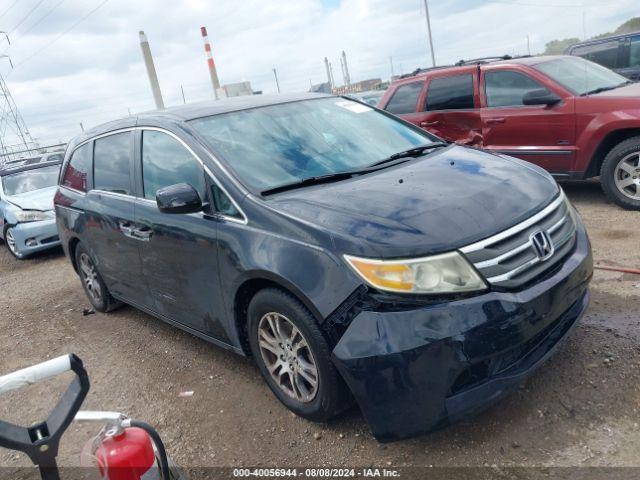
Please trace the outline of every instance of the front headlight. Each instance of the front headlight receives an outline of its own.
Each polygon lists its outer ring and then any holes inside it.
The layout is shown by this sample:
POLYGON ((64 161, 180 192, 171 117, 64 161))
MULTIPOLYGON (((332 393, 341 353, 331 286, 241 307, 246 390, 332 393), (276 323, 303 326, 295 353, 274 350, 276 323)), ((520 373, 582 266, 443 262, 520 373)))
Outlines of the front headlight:
POLYGON ((345 259, 354 270, 370 285, 377 289, 394 292, 417 294, 450 293, 467 292, 482 290, 486 288, 485 282, 461 254, 455 252, 451 252, 422 258, 405 260, 379 260, 360 258, 345 255, 345 259))
POLYGON ((16 220, 21 223, 48 220, 56 217, 53 211, 22 210, 17 210, 19 211, 15 211, 16 220))

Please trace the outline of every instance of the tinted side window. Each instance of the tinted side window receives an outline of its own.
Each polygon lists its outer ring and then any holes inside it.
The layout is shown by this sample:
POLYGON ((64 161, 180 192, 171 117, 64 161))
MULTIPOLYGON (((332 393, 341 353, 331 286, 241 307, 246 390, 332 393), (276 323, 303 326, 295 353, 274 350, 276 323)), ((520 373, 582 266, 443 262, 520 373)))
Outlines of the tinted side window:
POLYGON ((414 82, 402 85, 395 91, 385 109, 387 111, 394 114, 402 114, 415 112, 419 96, 424 82, 414 82))
POLYGON ((619 41, 613 41, 605 42, 593 45, 587 45, 574 48, 571 52, 574 55, 580 56, 611 69, 618 67, 617 62, 619 41))
POLYGON ((72 154, 64 174, 62 181, 62 185, 79 191, 86 192, 89 187, 89 173, 91 169, 91 141, 75 150, 72 154))
POLYGON ((636 67, 640 66, 640 37, 631 37, 630 50, 629 67, 636 67))
POLYGON ((214 183, 211 188, 213 201, 214 205, 216 211, 226 216, 230 217, 239 218, 243 218, 242 215, 221 188, 214 183))
POLYGON ((523 105, 523 97, 527 92, 546 88, 526 75, 517 72, 509 71, 497 71, 495 72, 488 72, 484 74, 485 87, 485 91, 488 107, 515 106, 519 106, 523 105))
POLYGON ((131 190, 130 170, 131 164, 131 154, 132 150, 131 139, 131 132, 123 132, 96 139, 94 149, 94 188, 110 192, 131 195, 131 190))
POLYGON ((200 163, 181 143, 171 136, 159 131, 145 130, 142 137, 142 171, 144 191, 144 197, 148 199, 155 199, 156 191, 161 188, 181 183, 187 183, 193 186, 198 192, 203 202, 205 197, 204 172, 200 163))
POLYGON ((437 78, 430 80, 427 93, 426 106, 426 110, 470 109, 474 109, 473 88, 473 79, 471 74, 437 78))

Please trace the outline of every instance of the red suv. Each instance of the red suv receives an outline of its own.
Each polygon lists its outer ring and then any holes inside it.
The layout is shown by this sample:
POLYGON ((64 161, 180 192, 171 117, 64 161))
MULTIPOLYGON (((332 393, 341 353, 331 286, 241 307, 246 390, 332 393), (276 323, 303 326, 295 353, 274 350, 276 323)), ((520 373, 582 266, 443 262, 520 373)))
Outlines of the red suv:
POLYGON ((393 82, 380 102, 380 107, 447 140, 475 146, 530 161, 546 169, 559 179, 585 179, 599 175, 604 191, 611 200, 624 208, 640 210, 640 84, 635 83, 602 66, 578 57, 566 56, 541 56, 490 60, 477 60, 450 66, 416 71, 393 82))

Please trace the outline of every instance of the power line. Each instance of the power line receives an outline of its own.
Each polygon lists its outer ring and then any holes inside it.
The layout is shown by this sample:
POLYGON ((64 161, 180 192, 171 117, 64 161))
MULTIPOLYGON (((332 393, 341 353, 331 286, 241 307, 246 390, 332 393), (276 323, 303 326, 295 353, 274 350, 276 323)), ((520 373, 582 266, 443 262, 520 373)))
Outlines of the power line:
MULTIPOLYGON (((60 5, 66 1, 67 0, 61 0, 57 3, 26 30, 19 35, 19 37, 22 37, 26 35, 30 32, 37 26, 46 18, 52 14, 60 5)), ((14 41, 15 43, 15 38, 14 41)))
POLYGON ((44 1, 45 0, 39 0, 28 12, 17 24, 8 31, 8 35, 14 31, 35 11, 44 1))
POLYGON ((110 0, 102 0, 95 8, 91 10, 72 25, 68 28, 62 32, 51 41, 44 45, 40 48, 24 59, 16 65, 14 70, 22 65, 52 45, 65 35, 74 29, 85 20, 94 13, 107 3, 110 0))
POLYGON ((17 4, 19 0, 15 0, 5 11, 0 14, 0 19, 6 15, 6 13, 7 13, 17 4))

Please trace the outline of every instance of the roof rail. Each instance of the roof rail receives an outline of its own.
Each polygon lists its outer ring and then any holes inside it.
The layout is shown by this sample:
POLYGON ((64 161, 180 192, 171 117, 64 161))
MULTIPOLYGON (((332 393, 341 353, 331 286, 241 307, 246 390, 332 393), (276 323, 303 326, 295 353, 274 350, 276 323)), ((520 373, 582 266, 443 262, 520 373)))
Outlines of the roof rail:
POLYGON ((477 64, 477 65, 496 61, 509 60, 524 58, 529 58, 532 56, 530 55, 513 56, 506 54, 507 55, 499 56, 484 57, 473 59, 465 60, 461 60, 456 63, 455 66, 461 66, 472 65, 477 64))
POLYGON ((411 77, 425 72, 446 68, 449 68, 453 65, 443 65, 439 66, 424 68, 418 68, 412 72, 398 76, 399 79, 411 77))

